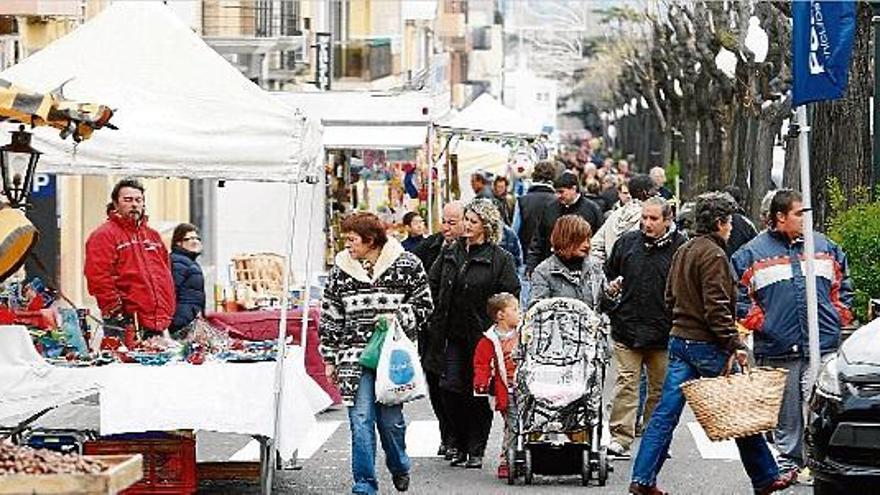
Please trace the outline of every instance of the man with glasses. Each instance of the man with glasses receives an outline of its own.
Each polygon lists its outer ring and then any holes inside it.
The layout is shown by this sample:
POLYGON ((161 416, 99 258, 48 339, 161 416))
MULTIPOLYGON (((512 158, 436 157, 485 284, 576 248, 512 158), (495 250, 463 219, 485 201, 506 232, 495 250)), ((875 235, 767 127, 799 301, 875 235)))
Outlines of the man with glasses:
POLYGON ((168 328, 175 310, 175 291, 169 264, 169 253, 158 232, 148 226, 145 211, 144 186, 136 179, 123 179, 114 186, 111 195, 113 209, 108 208, 108 219, 92 233, 87 240, 84 273, 88 286, 89 293, 95 297, 105 322, 104 332, 106 336, 121 336, 124 329, 132 325, 140 329, 145 338, 163 333, 168 328))

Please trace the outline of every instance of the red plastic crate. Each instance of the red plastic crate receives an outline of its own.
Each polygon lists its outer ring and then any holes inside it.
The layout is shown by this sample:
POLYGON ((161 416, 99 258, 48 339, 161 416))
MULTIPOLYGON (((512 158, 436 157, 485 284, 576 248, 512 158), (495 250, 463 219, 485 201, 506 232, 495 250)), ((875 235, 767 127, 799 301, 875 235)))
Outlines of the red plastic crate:
POLYGON ((121 437, 108 437, 84 443, 84 455, 143 454, 144 479, 120 493, 126 495, 157 494, 193 494, 197 491, 198 485, 196 466, 195 441, 189 438, 166 434, 146 434, 141 436, 137 435, 126 435, 121 437))

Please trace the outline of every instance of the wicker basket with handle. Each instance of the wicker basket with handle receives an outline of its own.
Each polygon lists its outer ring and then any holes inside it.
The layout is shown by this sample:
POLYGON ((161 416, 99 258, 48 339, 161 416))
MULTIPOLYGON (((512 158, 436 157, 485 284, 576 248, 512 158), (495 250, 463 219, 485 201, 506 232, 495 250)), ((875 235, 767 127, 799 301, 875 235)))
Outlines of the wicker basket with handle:
POLYGON ((682 383, 681 388, 698 421, 710 440, 715 441, 744 437, 771 430, 776 427, 788 370, 764 367, 752 368, 746 365, 743 373, 737 374, 730 373, 735 354, 728 361, 723 375, 713 378, 700 378, 682 383))

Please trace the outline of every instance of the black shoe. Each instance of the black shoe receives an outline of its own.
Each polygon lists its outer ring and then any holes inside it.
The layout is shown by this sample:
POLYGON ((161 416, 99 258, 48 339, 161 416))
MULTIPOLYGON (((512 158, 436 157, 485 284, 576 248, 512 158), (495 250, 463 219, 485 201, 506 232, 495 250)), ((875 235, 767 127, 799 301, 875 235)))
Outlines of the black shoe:
POLYGON ((444 457, 445 460, 450 461, 456 458, 458 454, 458 450, 454 447, 447 447, 444 457))
POLYGON ((456 452, 456 453, 450 464, 450 465, 455 467, 460 466, 464 466, 468 461, 468 457, 466 453, 460 452, 456 452))
POLYGON ((410 476, 407 472, 406 474, 396 475, 392 476, 393 485, 398 492, 407 492, 410 484, 410 476))
POLYGON ((470 456, 465 465, 465 467, 471 469, 481 469, 482 467, 483 461, 481 456, 470 456))
POLYGON ((441 443, 441 444, 438 449, 437 454, 437 456, 445 456, 447 452, 448 449, 446 445, 441 443))

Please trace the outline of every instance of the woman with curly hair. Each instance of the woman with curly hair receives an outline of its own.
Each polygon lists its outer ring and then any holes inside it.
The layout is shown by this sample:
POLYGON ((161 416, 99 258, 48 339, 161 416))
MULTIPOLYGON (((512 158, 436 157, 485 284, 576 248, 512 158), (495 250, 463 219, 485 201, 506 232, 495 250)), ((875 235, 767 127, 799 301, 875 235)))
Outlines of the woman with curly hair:
POLYGON ((472 392, 474 351, 483 334, 493 323, 486 311, 488 299, 495 294, 506 292, 519 296, 520 286, 512 256, 498 245, 502 236, 502 220, 499 212, 491 200, 476 199, 465 207, 465 230, 462 238, 443 250, 431 269, 429 281, 436 308, 430 322, 429 331, 432 341, 445 341, 445 345, 437 345, 422 358, 433 368, 443 370, 440 382, 444 406, 450 419, 453 438, 449 455, 453 466, 465 466, 469 468, 481 468, 493 414, 487 397, 475 397, 472 392))

